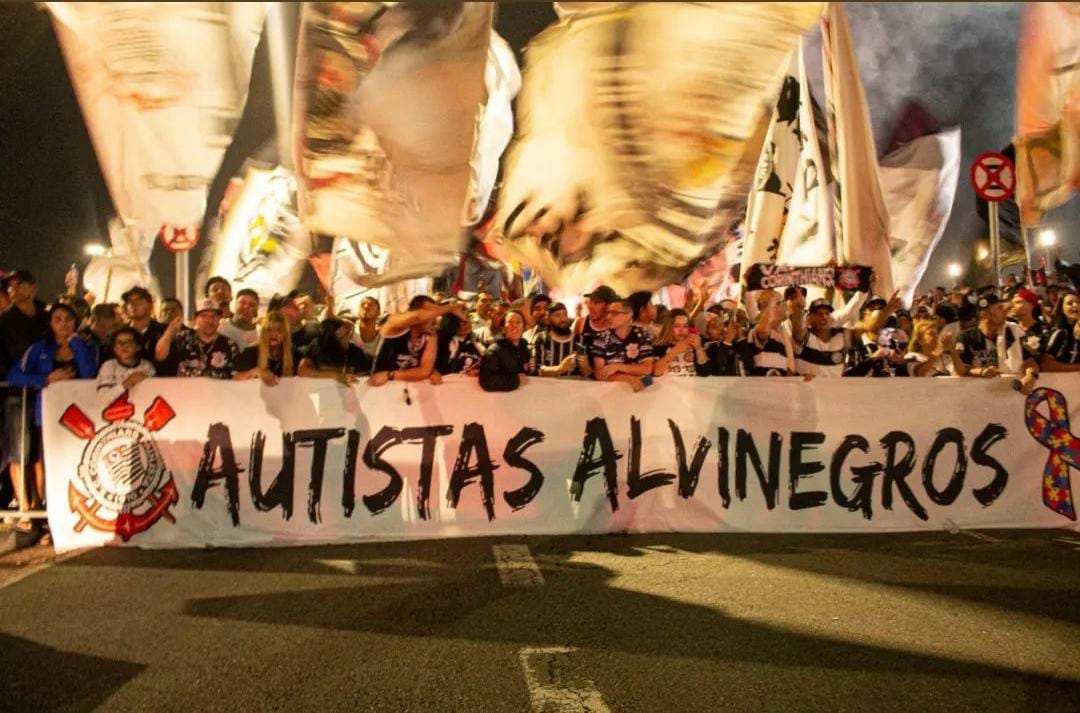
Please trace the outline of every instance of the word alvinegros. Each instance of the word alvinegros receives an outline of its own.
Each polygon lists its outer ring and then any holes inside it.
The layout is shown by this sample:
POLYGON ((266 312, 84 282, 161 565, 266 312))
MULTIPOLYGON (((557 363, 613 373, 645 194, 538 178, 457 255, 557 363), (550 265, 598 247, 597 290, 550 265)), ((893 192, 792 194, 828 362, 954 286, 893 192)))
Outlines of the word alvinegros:
MULTIPOLYGON (((605 418, 587 420, 579 456, 568 485, 568 498, 579 502, 593 478, 599 479, 612 513, 620 508, 620 476, 625 480, 624 497, 632 501, 660 488, 673 488, 682 499, 694 498, 704 485, 706 458, 716 447, 715 486, 725 510, 746 502, 752 483, 770 512, 781 504, 794 511, 825 507, 830 503, 869 520, 874 517, 874 502, 891 511, 897 499, 920 520, 928 520, 927 502, 944 507, 957 502, 969 482, 971 497, 985 508, 999 499, 1009 480, 1008 470, 990 453, 995 445, 1009 436, 1004 426, 989 422, 973 437, 951 426, 937 431, 930 443, 917 443, 906 431, 890 430, 874 442, 858 433, 845 435, 830 453, 825 451, 826 433, 812 431, 758 434, 742 429, 717 428, 715 442, 700 435, 689 449, 679 426, 668 418, 672 449, 666 455, 672 470, 642 470, 641 420, 631 416, 628 452, 618 451, 605 418)), ((415 484, 415 511, 421 520, 431 519, 431 494, 436 450, 456 433, 452 424, 397 428, 385 425, 367 440, 361 453, 361 432, 355 429, 323 428, 282 433, 281 468, 265 486, 262 467, 267 436, 257 430, 252 437, 247 469, 236 460, 231 431, 224 423, 212 423, 208 431, 191 496, 192 507, 203 509, 209 489, 223 484, 226 504, 234 527, 240 524, 240 478, 245 471, 252 505, 261 513, 278 509, 286 521, 293 516, 298 451, 311 450, 306 512, 311 523, 320 523, 327 454, 330 448, 345 448, 340 506, 346 519, 354 515, 358 489, 363 507, 372 515, 383 513, 402 497, 406 479, 415 484), (421 452, 417 473, 402 473, 387 459, 393 449, 418 446, 421 452), (370 472, 358 477, 360 461, 370 472)), ((507 469, 494 460, 483 425, 472 421, 462 427, 446 494, 448 507, 457 508, 465 488, 477 485, 488 521, 496 519, 496 470, 502 487, 501 499, 514 512, 522 509, 535 499, 549 478, 529 455, 529 450, 546 439, 544 432, 526 425, 504 443, 500 458, 507 469)))

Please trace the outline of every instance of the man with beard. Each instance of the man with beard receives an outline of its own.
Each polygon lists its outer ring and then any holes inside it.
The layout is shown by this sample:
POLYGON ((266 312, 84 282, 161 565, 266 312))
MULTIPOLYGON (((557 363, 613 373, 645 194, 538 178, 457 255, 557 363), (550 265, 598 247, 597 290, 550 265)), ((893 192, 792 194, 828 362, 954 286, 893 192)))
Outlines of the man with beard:
POLYGON ((957 338, 953 358, 955 373, 959 376, 992 377, 1005 374, 1022 375, 1030 370, 1037 374, 1038 368, 1032 355, 1023 343, 1023 331, 1018 325, 1007 323, 1005 305, 995 293, 989 293, 979 298, 976 305, 978 312, 978 322, 976 326, 961 332, 957 338))
POLYGON ((435 332, 438 319, 447 313, 453 313, 461 319, 466 319, 464 308, 461 304, 438 305, 428 295, 417 295, 410 300, 408 311, 390 316, 380 330, 383 341, 375 360, 374 371, 368 380, 370 386, 381 386, 392 381, 421 381, 430 379, 433 384, 441 383, 441 375, 435 369, 438 347, 435 332))
POLYGON ((199 303, 194 319, 194 329, 183 326, 182 321, 178 318, 169 325, 155 347, 156 361, 163 362, 171 358, 177 365, 177 377, 207 377, 217 379, 232 379, 239 353, 236 343, 218 332, 222 315, 218 302, 208 297, 199 303))
POLYGON ((583 352, 583 341, 573 331, 566 306, 560 303, 553 303, 548 306, 546 317, 547 327, 537 335, 532 345, 532 352, 539 376, 546 377, 581 375, 580 365, 584 360, 580 356, 583 352))
POLYGON ((644 330, 632 323, 633 311, 629 301, 617 299, 610 304, 606 314, 610 328, 593 342, 593 368, 599 381, 619 381, 627 384, 636 392, 640 391, 651 383, 655 360, 653 350, 652 340, 644 330))
POLYGON ((531 325, 524 335, 527 342, 531 347, 539 336, 547 328, 547 315, 548 309, 553 301, 547 294, 540 293, 531 297, 528 303, 529 307, 528 317, 530 321, 531 325))
POLYGON ((152 295, 145 287, 135 286, 124 292, 121 297, 129 326, 136 330, 142 340, 138 357, 153 362, 156 373, 160 376, 176 376, 176 364, 166 361, 155 360, 155 347, 165 331, 166 326, 152 318, 154 304, 152 295))
POLYGON ((259 340, 259 332, 257 324, 260 299, 257 292, 249 288, 245 288, 238 291, 235 301, 235 311, 231 319, 225 320, 221 326, 220 333, 235 342, 241 352, 249 347, 257 345, 259 340))
POLYGON ((591 292, 585 295, 587 314, 575 320, 573 327, 573 334, 580 338, 588 358, 586 375, 591 375, 591 368, 595 354, 595 344, 599 337, 605 334, 609 330, 608 311, 610 305, 620 299, 612 288, 601 284, 591 292))
POLYGON ((318 324, 308 324, 304 322, 302 311, 298 301, 301 293, 294 289, 284 295, 274 295, 269 302, 268 311, 280 311, 285 318, 289 326, 291 342, 294 348, 302 350, 306 348, 318 338, 320 332, 318 324))

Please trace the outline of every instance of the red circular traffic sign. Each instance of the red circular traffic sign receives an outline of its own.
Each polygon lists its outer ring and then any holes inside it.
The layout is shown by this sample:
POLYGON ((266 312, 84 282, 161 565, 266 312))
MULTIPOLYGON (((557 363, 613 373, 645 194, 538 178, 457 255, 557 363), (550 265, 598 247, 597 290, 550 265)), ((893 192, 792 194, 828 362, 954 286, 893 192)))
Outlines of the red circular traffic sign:
POLYGON ((1016 186, 1016 177, 1015 168, 1010 160, 1000 152, 985 152, 977 157, 972 165, 971 172, 971 180, 976 192, 980 197, 989 202, 1002 202, 1013 196, 1016 186))
POLYGON ((163 224, 157 237, 167 249, 175 253, 188 252, 198 244, 200 237, 200 227, 180 227, 163 224))

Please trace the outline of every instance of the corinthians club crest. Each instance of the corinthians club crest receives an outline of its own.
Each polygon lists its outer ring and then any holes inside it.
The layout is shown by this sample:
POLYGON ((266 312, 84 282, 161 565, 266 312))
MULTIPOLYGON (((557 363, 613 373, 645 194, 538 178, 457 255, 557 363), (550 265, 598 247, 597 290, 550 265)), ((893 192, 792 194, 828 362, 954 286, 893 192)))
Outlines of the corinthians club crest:
POLYGON ((131 420, 135 410, 126 392, 105 408, 101 415, 108 424, 99 430, 78 406, 70 404, 59 421, 78 438, 88 441, 81 457, 76 477, 69 481, 68 496, 71 511, 80 517, 73 530, 80 532, 88 525, 97 530, 116 533, 126 542, 137 533, 147 530, 163 516, 174 522, 168 509, 178 501, 178 492, 171 473, 167 469, 152 434, 161 430, 176 414, 164 399, 158 396, 144 412, 142 422, 131 420))

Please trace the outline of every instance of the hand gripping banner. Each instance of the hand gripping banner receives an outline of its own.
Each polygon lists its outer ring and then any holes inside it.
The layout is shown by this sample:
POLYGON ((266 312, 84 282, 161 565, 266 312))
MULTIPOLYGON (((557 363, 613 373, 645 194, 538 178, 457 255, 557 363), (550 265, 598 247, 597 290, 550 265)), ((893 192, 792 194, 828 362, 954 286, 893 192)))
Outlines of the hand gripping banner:
POLYGON ((1071 520, 1076 521, 1076 513, 1071 488, 1070 467, 1080 467, 1080 439, 1071 433, 1066 397, 1061 392, 1048 388, 1038 388, 1028 397, 1025 409, 1025 419, 1028 431, 1036 440, 1050 451, 1043 474, 1043 501, 1048 508, 1071 520), (1040 413, 1037 409, 1044 401, 1048 406, 1049 418, 1040 413))

